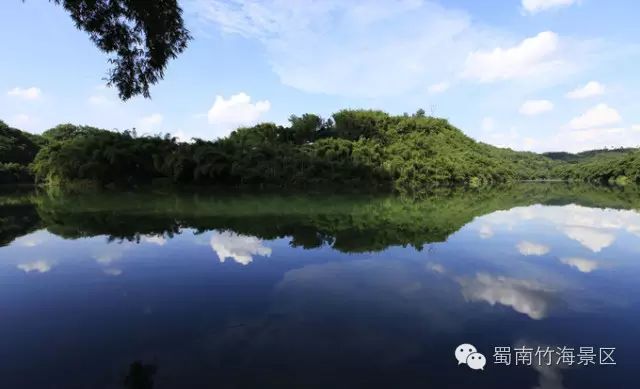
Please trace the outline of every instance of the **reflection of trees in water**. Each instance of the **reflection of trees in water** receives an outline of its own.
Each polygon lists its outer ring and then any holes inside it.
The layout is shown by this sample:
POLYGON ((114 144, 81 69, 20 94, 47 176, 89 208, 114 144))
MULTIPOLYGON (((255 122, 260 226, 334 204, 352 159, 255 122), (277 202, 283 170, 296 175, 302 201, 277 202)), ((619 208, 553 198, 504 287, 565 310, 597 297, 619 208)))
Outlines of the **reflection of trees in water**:
POLYGON ((36 207, 29 196, 19 195, 6 198, 0 195, 0 247, 11 243, 15 238, 26 235, 40 228, 40 218, 37 212, 36 207))
POLYGON ((427 243, 442 241, 476 217, 499 210, 536 203, 560 205, 572 203, 617 208, 640 208, 638 188, 615 189, 535 183, 499 188, 486 188, 476 191, 458 189, 439 192, 419 199, 384 196, 292 195, 211 195, 159 194, 150 192, 130 193, 108 193, 49 197, 45 195, 32 196, 31 202, 18 208, 10 204, 12 197, 0 196, 0 218, 9 212, 9 218, 0 231, 0 242, 5 244, 41 225, 54 234, 70 239, 100 235, 107 235, 112 239, 140 241, 147 235, 170 238, 184 228, 193 228, 200 232, 216 229, 264 239, 290 238, 293 247, 313 248, 327 244, 340 251, 349 252, 378 251, 393 245, 410 245, 420 249, 427 243))

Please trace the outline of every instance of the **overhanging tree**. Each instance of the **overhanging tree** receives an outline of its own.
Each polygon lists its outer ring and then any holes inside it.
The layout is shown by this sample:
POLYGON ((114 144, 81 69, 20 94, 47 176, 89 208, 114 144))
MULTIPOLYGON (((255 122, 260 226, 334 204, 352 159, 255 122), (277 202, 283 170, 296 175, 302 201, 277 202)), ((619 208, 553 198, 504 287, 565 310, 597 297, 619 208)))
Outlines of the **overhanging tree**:
POLYGON ((176 0, 52 0, 55 4, 60 4, 69 12, 77 27, 89 34, 90 38, 100 50, 113 55, 109 61, 113 66, 109 71, 106 79, 109 86, 116 86, 121 99, 126 100, 141 93, 144 97, 150 98, 149 87, 163 78, 165 69, 169 60, 175 58, 186 49, 188 42, 191 38, 189 31, 185 28, 181 9, 176 0))

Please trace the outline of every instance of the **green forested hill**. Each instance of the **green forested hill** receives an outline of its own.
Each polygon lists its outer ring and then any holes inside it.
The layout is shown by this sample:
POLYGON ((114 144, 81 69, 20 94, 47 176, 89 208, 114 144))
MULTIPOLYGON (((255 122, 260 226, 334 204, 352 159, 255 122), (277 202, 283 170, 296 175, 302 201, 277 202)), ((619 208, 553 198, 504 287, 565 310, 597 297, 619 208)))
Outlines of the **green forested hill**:
POLYGON ((215 141, 196 140, 183 144, 168 136, 137 136, 135 131, 113 132, 85 126, 62 125, 47 131, 33 144, 40 148, 29 167, 38 182, 52 185, 82 182, 100 185, 126 185, 150 182, 235 186, 250 185, 277 187, 342 187, 352 189, 377 189, 407 191, 418 191, 428 188, 456 185, 474 186, 519 180, 557 178, 607 181, 612 179, 638 181, 638 166, 634 151, 624 150, 615 153, 606 151, 579 154, 555 153, 544 155, 527 152, 518 152, 477 142, 443 119, 428 117, 420 111, 413 115, 394 116, 380 111, 364 110, 341 110, 325 120, 313 114, 291 117, 288 127, 264 123, 234 131, 229 137, 215 141), (614 170, 601 169, 602 165, 616 165, 614 170))

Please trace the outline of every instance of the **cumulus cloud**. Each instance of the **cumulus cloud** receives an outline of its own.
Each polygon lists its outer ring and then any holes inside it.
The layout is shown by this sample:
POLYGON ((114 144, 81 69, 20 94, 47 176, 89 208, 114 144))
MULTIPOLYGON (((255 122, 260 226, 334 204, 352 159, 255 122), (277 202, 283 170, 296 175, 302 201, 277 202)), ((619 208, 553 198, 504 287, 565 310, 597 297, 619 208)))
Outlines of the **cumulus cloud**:
POLYGON ((138 120, 137 124, 137 128, 142 131, 147 131, 147 132, 159 130, 162 123, 164 119, 163 115, 159 113, 154 113, 144 117, 138 120))
POLYGON ((42 94, 41 89, 36 87, 31 87, 27 88, 15 87, 7 92, 7 95, 18 98, 26 100, 36 100, 40 98, 42 94))
POLYGON ((519 110, 520 113, 524 115, 531 116, 536 115, 553 110, 554 106, 552 102, 548 100, 528 100, 523 103, 519 110))
POLYGON ((553 291, 535 282, 527 280, 523 280, 500 276, 498 277, 483 273, 477 273, 474 279, 463 278, 458 281, 462 287, 462 293, 465 298, 470 301, 484 301, 492 305, 498 304, 510 307, 517 312, 524 314, 535 320, 540 320, 547 316, 553 297, 553 291))
POLYGON ((240 92, 227 99, 220 95, 216 96, 215 101, 207 114, 208 122, 214 126, 216 130, 215 137, 223 137, 239 127, 252 125, 257 123, 262 115, 270 110, 271 106, 270 102, 267 100, 251 102, 251 97, 244 92, 240 92))
POLYGON ((256 255, 269 257, 272 251, 271 248, 267 247, 262 244, 262 240, 252 236, 247 236, 234 233, 229 231, 221 232, 214 231, 210 241, 210 245, 219 258, 220 262, 224 262, 229 257, 239 264, 246 265, 253 261, 253 256, 256 255))
POLYGON ((577 88, 567 93, 566 97, 570 99, 582 99, 595 96, 602 95, 605 91, 605 87, 598 82, 594 81, 589 81, 586 85, 577 88))
POLYGON ((571 5, 576 4, 579 0, 522 0, 522 7, 525 12, 532 14, 534 14, 556 8, 567 7, 571 5))
POLYGON ((450 85, 448 82, 444 81, 434 84, 433 84, 428 87, 428 91, 430 94, 434 94, 441 93, 449 89, 450 85))
POLYGON ((475 51, 468 55, 462 77, 485 83, 529 77, 543 73, 554 72, 564 66, 564 61, 559 57, 560 39, 556 33, 549 31, 539 33, 535 36, 525 39, 515 46, 505 48, 499 47, 487 51, 483 50, 475 51))
POLYGON ((522 241, 517 244, 518 251, 525 256, 541 256, 546 254, 551 250, 548 246, 528 241, 522 241))
POLYGON ((429 88, 446 80, 457 80, 462 73, 468 79, 489 81, 520 78, 534 88, 569 75, 574 76, 579 68, 590 62, 586 60, 583 42, 559 39, 555 33, 545 32, 520 44, 515 43, 523 38, 510 32, 475 22, 473 17, 463 10, 445 7, 435 1, 409 0, 352 1, 334 0, 315 1, 249 0, 237 1, 215 0, 197 0, 184 6, 207 28, 210 24, 219 32, 238 35, 258 42, 264 49, 268 62, 283 84, 307 92, 356 97, 387 97, 410 93, 429 92, 429 88), (530 76, 535 75, 542 76, 534 82, 530 76))
POLYGON ((52 263, 44 260, 38 260, 36 261, 30 262, 17 265, 17 268, 27 273, 32 272, 44 273, 49 271, 52 267, 52 263))
POLYGON ((560 261, 564 264, 568 265, 575 268, 581 272, 585 273, 589 273, 595 270, 599 267, 599 263, 596 261, 578 257, 570 257, 566 258, 561 258, 560 261))
POLYGON ((618 111, 604 103, 601 103, 591 108, 581 115, 572 119, 568 124, 568 128, 574 130, 582 130, 592 128, 614 125, 622 121, 622 118, 618 112, 618 111))

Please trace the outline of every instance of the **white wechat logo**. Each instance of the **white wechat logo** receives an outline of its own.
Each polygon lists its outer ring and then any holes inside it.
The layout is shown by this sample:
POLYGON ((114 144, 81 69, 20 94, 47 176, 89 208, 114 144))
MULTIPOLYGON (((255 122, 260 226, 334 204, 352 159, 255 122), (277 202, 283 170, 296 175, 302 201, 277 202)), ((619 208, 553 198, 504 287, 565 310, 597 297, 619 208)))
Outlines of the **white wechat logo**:
POLYGON ((459 364, 467 364, 471 369, 476 370, 484 370, 486 363, 486 357, 482 354, 477 351, 476 347, 471 344, 464 343, 458 346, 455 351, 455 356, 459 364))

